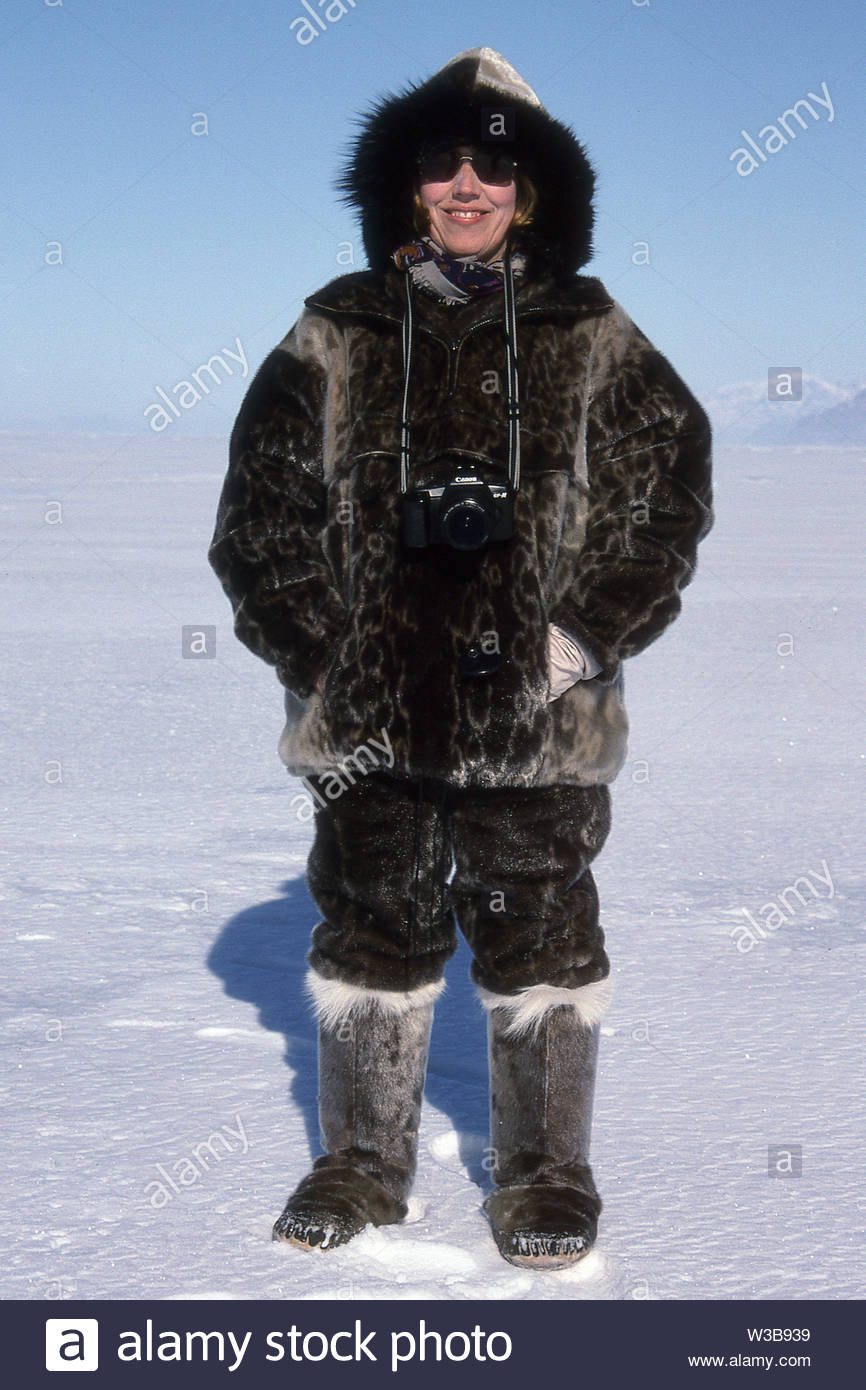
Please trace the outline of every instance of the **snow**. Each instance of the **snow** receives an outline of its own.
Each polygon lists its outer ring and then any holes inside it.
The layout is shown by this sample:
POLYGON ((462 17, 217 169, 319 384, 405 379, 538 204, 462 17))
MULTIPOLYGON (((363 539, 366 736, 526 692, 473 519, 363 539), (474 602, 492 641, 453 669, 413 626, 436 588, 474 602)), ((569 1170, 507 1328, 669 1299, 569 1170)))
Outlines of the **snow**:
POLYGON ((205 561, 227 449, 220 438, 3 434, 7 477, 0 541, 7 599, 4 704, 3 992, 7 1155, 1 1174, 5 1298, 319 1299, 848 1299, 863 1296, 864 948, 862 808, 863 720, 862 518, 866 499, 862 450, 774 449, 716 453, 718 518, 677 624, 625 670, 632 731, 629 760, 614 786, 614 827, 596 868, 616 989, 603 1028, 591 1159, 605 1205, 596 1250, 572 1269, 545 1273, 512 1268, 498 1256, 481 1212, 486 1134, 485 1017, 469 982, 466 948, 452 960, 436 1015, 416 1183, 408 1219, 324 1255, 270 1242, 270 1228, 316 1145, 315 1030, 302 984, 309 933, 317 918, 302 878, 312 830, 288 808, 297 789, 275 754, 284 711, 276 676, 233 638, 228 604, 205 561), (215 658, 182 658, 182 626, 216 626, 215 658), (801 1147, 802 1175, 768 1174, 768 1150, 801 1147), (773 904, 784 918, 743 951, 743 923, 772 921, 773 904))

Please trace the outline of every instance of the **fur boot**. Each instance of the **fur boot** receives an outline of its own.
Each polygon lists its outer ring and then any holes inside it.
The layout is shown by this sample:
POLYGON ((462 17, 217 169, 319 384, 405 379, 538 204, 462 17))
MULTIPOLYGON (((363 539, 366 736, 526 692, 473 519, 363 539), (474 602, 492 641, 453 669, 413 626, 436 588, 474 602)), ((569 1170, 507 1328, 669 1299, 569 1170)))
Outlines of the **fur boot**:
POLYGON ((531 1018, 504 1007, 491 1007, 488 1026, 494 1190, 484 1204, 499 1251, 513 1265, 558 1270, 586 1256, 595 1241, 601 1204, 588 1161, 599 1033, 599 1026, 572 1004, 545 1008, 531 1018))
POLYGON ((348 1241, 368 1224, 379 1226, 400 1221, 407 1213, 406 1200, 415 1174, 418 1131, 434 1002, 440 985, 429 985, 408 993, 368 990, 310 978, 319 1017, 319 1113, 322 1141, 326 1151, 295 1190, 273 1229, 273 1236, 299 1248, 325 1250, 348 1241))

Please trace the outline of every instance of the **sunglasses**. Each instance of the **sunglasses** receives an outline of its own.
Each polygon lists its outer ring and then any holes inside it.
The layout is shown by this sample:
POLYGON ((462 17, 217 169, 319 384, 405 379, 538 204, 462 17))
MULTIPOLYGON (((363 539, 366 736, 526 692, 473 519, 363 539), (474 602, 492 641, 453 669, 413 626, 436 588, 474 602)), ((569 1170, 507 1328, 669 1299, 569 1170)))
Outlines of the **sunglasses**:
POLYGON ((470 162, 479 180, 487 184, 504 186, 512 181, 517 164, 511 155, 501 150, 477 150, 472 155, 462 154, 451 148, 445 148, 420 155, 416 162, 421 182, 439 183, 452 181, 464 162, 470 162))

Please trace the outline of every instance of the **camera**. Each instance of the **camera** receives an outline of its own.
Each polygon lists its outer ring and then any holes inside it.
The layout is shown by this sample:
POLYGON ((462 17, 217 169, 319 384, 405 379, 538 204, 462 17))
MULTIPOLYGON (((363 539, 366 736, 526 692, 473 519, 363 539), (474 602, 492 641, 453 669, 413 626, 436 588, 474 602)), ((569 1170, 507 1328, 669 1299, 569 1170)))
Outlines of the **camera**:
POLYGON ((488 483, 474 473, 458 473, 445 483, 437 486, 412 488, 401 495, 402 540, 407 547, 420 548, 439 543, 461 550, 475 550, 489 542, 510 539, 513 534, 514 488, 509 484, 488 483))

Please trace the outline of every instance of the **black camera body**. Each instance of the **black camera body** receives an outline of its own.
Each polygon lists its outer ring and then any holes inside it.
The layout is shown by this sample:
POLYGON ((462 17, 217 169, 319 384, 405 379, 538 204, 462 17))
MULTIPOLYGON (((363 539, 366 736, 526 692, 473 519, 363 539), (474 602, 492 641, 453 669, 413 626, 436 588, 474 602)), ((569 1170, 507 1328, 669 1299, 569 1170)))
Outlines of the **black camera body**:
POLYGON ((459 550, 475 550, 492 541, 509 540, 513 534, 514 489, 510 483, 488 483, 474 473, 463 472, 436 486, 412 488, 401 495, 401 533, 404 544, 410 548, 421 548, 434 544, 443 544, 459 550))

